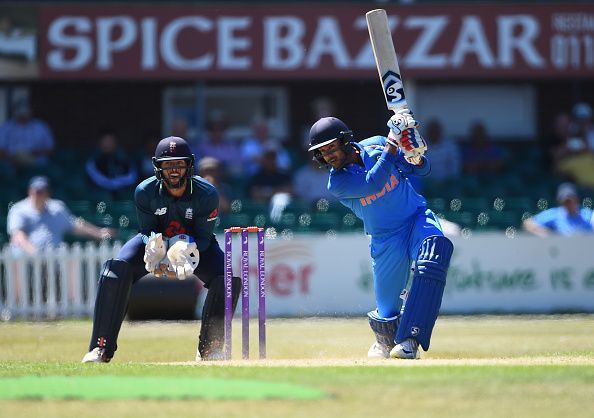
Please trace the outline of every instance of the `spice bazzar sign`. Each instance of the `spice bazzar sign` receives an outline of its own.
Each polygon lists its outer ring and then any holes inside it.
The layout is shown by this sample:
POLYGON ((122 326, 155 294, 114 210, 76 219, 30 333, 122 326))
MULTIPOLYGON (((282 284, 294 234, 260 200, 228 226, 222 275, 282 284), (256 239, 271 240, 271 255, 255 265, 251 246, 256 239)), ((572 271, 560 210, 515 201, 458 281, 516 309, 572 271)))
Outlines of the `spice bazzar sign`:
MULTIPOLYGON (((198 76, 204 79, 298 79, 317 78, 350 79, 374 77, 374 62, 364 18, 366 9, 360 6, 329 7, 325 6, 254 6, 248 10, 234 6, 146 6, 41 6, 39 16, 41 77, 46 78, 188 78, 198 76)), ((471 13, 459 6, 425 7, 421 6, 387 7, 395 43, 404 73, 415 78, 554 76, 586 76, 594 70, 594 5, 512 6, 475 6, 471 13)))

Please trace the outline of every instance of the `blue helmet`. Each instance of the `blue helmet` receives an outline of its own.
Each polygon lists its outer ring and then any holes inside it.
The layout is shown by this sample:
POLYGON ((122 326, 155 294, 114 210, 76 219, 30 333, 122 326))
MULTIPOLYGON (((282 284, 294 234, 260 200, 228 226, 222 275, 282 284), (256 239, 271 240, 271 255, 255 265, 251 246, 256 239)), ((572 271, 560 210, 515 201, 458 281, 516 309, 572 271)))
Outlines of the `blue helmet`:
POLYGON ((342 144, 346 153, 352 148, 346 145, 350 144, 353 140, 353 136, 352 132, 344 122, 337 118, 333 117, 325 117, 320 119, 311 127, 309 135, 310 141, 308 151, 313 151, 313 158, 323 166, 327 165, 319 150, 322 147, 331 143, 336 140, 339 140, 342 144))
POLYGON ((186 175, 189 179, 193 176, 195 158, 187 142, 183 138, 170 136, 163 139, 157 144, 154 157, 152 159, 155 175, 159 181, 163 179, 161 164, 163 161, 178 160, 183 160, 187 161, 187 166, 186 175))

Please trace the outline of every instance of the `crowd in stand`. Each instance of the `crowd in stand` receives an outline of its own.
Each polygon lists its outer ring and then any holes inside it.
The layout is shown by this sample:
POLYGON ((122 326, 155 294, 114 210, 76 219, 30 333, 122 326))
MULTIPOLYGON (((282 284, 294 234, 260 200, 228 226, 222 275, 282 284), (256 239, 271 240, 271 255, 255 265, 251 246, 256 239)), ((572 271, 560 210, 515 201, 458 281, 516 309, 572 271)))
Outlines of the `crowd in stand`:
MULTIPOLYGON (((242 198, 265 204, 277 205, 277 212, 293 200, 314 204, 321 199, 333 200, 326 188, 327 170, 308 158, 305 138, 298 139, 299 146, 289 150, 281 140, 271 135, 267 121, 263 119, 255 119, 251 127, 251 134, 244 138, 233 138, 228 135, 229 128, 223 111, 215 110, 210 113, 203 135, 191 136, 187 121, 181 117, 173 121, 170 131, 170 135, 184 137, 191 145, 196 158, 195 166, 198 174, 217 186, 221 197, 220 214, 230 213, 233 199, 242 198)), ((432 165, 432 172, 427 180, 412 179, 416 187, 443 190, 462 179, 473 179, 479 183, 496 181, 505 173, 513 169, 510 159, 512 151, 492 140, 484 123, 477 121, 469 128, 467 138, 456 140, 447 136, 438 120, 432 118, 423 125, 422 132, 429 145, 428 156, 432 165)), ((542 144, 543 167, 539 167, 542 172, 554 177, 560 182, 571 181, 581 190, 588 193, 594 190, 594 127, 591 107, 585 103, 577 103, 570 112, 561 112, 555 118, 550 133, 542 144)), ((126 151, 115 129, 106 128, 96 136, 96 150, 83 164, 90 197, 97 193, 112 199, 131 199, 133 190, 137 183, 153 174, 151 159, 156 143, 160 138, 151 136, 144 139, 144 153, 139 160, 126 151)), ((27 101, 21 100, 13 105, 10 119, 0 126, 0 157, 6 179, 13 172, 35 168, 39 173, 52 164, 52 154, 57 146, 48 123, 35 118, 27 101)), ((312 115, 315 119, 334 113, 333 103, 325 98, 314 102, 312 115)), ((87 225, 85 230, 91 237, 100 238, 110 231, 94 230, 87 225)), ((29 186, 29 198, 38 193, 29 186)), ((431 191, 423 190, 426 195, 433 198, 431 191)), ((515 166, 522 164, 522 160, 517 158, 515 166)), ((66 230, 76 227, 67 223, 66 230)))

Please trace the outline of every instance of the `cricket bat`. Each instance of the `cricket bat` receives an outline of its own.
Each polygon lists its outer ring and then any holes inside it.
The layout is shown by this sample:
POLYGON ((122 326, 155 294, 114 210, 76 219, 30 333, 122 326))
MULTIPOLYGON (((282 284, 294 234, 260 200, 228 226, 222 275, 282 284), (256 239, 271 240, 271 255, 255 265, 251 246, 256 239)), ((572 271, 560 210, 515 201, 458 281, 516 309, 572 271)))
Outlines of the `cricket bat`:
POLYGON ((377 9, 366 12, 366 17, 369 34, 376 63, 387 106, 391 110, 395 112, 404 107, 408 107, 405 96, 404 89, 397 58, 388 22, 387 14, 384 9, 377 9))

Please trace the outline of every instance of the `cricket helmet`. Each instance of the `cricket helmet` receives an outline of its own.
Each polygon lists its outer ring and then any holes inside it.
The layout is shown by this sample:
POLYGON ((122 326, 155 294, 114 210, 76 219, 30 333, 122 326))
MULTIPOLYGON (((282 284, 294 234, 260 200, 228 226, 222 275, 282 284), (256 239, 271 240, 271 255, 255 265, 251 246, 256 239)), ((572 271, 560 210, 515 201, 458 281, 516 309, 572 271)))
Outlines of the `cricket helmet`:
POLYGON ((347 154, 352 147, 348 146, 353 140, 353 136, 352 132, 344 122, 337 118, 333 117, 325 117, 320 119, 311 127, 309 135, 310 141, 308 151, 313 151, 313 156, 314 160, 318 161, 321 165, 326 166, 327 164, 318 149, 329 144, 338 139, 342 144, 347 154))
POLYGON ((186 175, 189 179, 193 176, 195 158, 191 151, 190 147, 185 139, 178 137, 171 136, 163 139, 157 144, 154 157, 152 159, 155 175, 159 181, 163 179, 161 163, 164 161, 179 160, 185 160, 187 163, 186 175))

